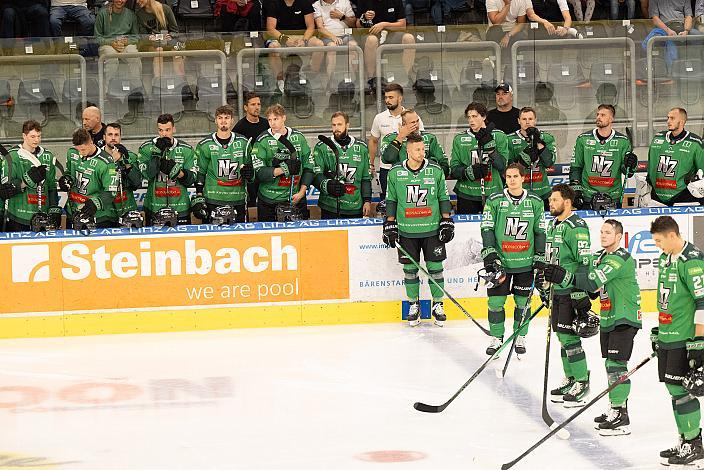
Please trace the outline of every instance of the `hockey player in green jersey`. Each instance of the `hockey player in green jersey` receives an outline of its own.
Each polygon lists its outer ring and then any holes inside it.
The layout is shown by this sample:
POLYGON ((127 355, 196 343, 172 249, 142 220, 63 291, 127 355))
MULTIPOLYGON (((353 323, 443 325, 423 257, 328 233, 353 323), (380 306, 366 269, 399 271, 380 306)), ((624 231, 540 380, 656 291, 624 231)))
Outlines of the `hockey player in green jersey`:
POLYGON ((655 135, 649 147, 647 177, 646 181, 651 188, 650 196, 654 200, 663 204, 671 206, 680 202, 704 202, 704 199, 700 199, 692 195, 687 187, 688 183, 695 178, 698 170, 704 170, 704 154, 701 137, 684 129, 687 119, 687 112, 682 108, 672 108, 667 115, 667 130, 655 135))
POLYGON ((346 113, 337 111, 333 114, 331 120, 333 142, 339 153, 339 162, 336 162, 335 154, 329 146, 322 142, 317 143, 313 150, 314 166, 314 184, 320 191, 318 205, 321 211, 321 219, 369 217, 371 213, 371 199, 372 193, 368 149, 366 144, 349 135, 349 117, 346 113))
POLYGON ((701 395, 701 389, 697 392, 687 386, 691 374, 701 375, 701 369, 704 364, 704 256, 701 250, 681 237, 677 223, 671 216, 660 216, 652 222, 650 230, 655 245, 663 251, 658 262, 659 267, 657 297, 659 326, 652 330, 651 338, 657 351, 659 380, 664 383, 671 397, 675 420, 680 442, 675 446, 659 453, 664 465, 680 465, 676 468, 702 468, 704 461, 700 423, 701 417, 699 400, 693 394, 701 395))
POLYGON ((523 107, 519 113, 519 123, 521 127, 517 132, 507 135, 509 150, 509 161, 518 162, 529 169, 523 183, 523 187, 529 190, 543 200, 544 210, 549 211, 549 197, 551 193, 551 186, 547 174, 547 168, 553 166, 557 155, 554 136, 547 132, 542 132, 536 127, 537 117, 535 110, 530 107, 523 107))
POLYGON ((142 188, 142 175, 139 169, 137 154, 128 150, 121 142, 121 136, 122 128, 119 123, 110 123, 105 126, 104 136, 105 144, 103 150, 113 158, 119 177, 118 193, 115 199, 114 203, 119 223, 123 222, 123 217, 130 212, 133 219, 125 219, 125 226, 132 226, 138 214, 140 221, 142 216, 138 212, 138 207, 134 195, 134 190, 142 188))
POLYGON ((626 136, 616 131, 612 127, 615 116, 615 110, 613 106, 608 104, 602 104, 598 106, 596 118, 596 128, 577 137, 573 151, 570 167, 570 182, 576 194, 574 209, 599 209, 604 207, 611 208, 618 208, 622 207, 623 186, 622 175, 629 179, 637 170, 638 158, 632 151, 631 144, 626 136))
POLYGON ((68 150, 66 174, 59 179, 59 187, 68 193, 67 211, 73 216, 68 218, 67 225, 72 225, 72 221, 77 217, 83 220, 94 220, 96 227, 101 228, 115 227, 117 223, 117 216, 114 205, 114 201, 118 190, 118 173, 112 157, 94 144, 90 133, 82 127, 73 132, 72 141, 73 146, 68 150))
MULTIPOLYGON (((553 187, 550 199, 550 213, 554 218, 548 223, 546 249, 546 267, 542 275, 545 281, 552 283, 551 324, 561 345, 561 355, 565 379, 560 386, 550 391, 552 401, 558 403, 563 402, 565 407, 583 406, 585 397, 589 390, 589 373, 585 353, 582 347, 580 332, 573 325, 590 325, 590 314, 591 302, 586 293, 575 288, 573 283, 576 275, 589 269, 590 255, 590 234, 587 225, 573 210, 574 190, 568 185, 560 184, 553 187)), ((596 329, 586 333, 595 334, 596 329)))
POLYGON ((140 147, 138 153, 139 166, 143 176, 148 182, 148 186, 144 202, 144 210, 147 225, 173 225, 173 220, 162 220, 162 213, 166 217, 172 217, 161 209, 170 208, 177 213, 177 224, 182 225, 190 225, 190 199, 187 187, 193 186, 198 170, 194 149, 188 144, 174 137, 175 131, 174 117, 170 114, 162 114, 157 119, 157 128, 159 136, 144 142, 140 147))
POLYGON ((4 196, 8 199, 7 223, 6 231, 30 231, 32 218, 38 213, 41 206, 41 211, 48 214, 49 220, 55 228, 60 228, 62 211, 58 204, 58 194, 56 182, 56 160, 53 153, 41 146, 41 126, 37 121, 29 120, 23 123, 22 132, 23 143, 9 150, 9 155, 12 161, 11 166, 11 173, 8 177, 8 182, 12 185, 6 187, 4 196), (38 189, 41 185, 41 202, 38 196, 38 189))
POLYGON ((457 180, 455 191, 457 198, 457 204, 456 213, 461 214, 481 213, 486 199, 491 194, 503 189, 502 173, 505 169, 509 153, 507 137, 504 133, 498 130, 491 130, 486 127, 487 108, 483 103, 471 102, 464 111, 469 124, 469 129, 455 136, 453 140, 450 162, 450 175, 457 180))
POLYGON ((420 118, 414 109, 407 109, 401 112, 401 124, 398 132, 393 132, 384 136, 380 148, 381 157, 382 163, 390 164, 394 164, 407 158, 405 139, 410 133, 418 133, 422 136, 426 150, 426 158, 440 166, 443 170, 446 177, 449 177, 449 165, 443 149, 440 145, 437 138, 434 134, 419 130, 420 124, 420 118))
MULTIPOLYGON (((397 242, 414 260, 409 259, 399 251, 398 258, 403 267, 406 293, 410 304, 408 319, 410 326, 417 326, 420 322, 419 284, 418 269, 414 263, 420 264, 420 256, 422 252, 428 272, 439 286, 444 286, 443 269, 443 261, 446 257, 445 244, 454 238, 454 223, 450 215, 451 206, 443 172, 439 166, 425 158, 425 147, 422 137, 417 134, 412 134, 407 137, 408 159, 393 166, 389 172, 387 183, 387 218, 384 223, 383 232, 383 242, 393 249, 397 242)), ((435 283, 428 281, 433 299, 432 314, 437 325, 442 326, 446 319, 443 304, 443 292, 435 283)))
MULTIPOLYGON (((524 308, 532 296, 533 278, 534 270, 542 270, 545 266, 545 220, 542 200, 522 187, 525 176, 525 168, 517 163, 510 163, 505 172, 507 188, 490 196, 484 208, 481 225, 481 232, 483 244, 482 254, 485 270, 493 272, 505 272, 505 280, 497 286, 488 288, 488 317, 490 325, 491 342, 486 351, 487 355, 493 355, 503 343, 505 314, 504 306, 508 295, 513 294, 515 306, 513 316, 513 331, 517 330, 523 322, 524 308)), ((526 322, 516 339, 515 350, 517 354, 524 354, 526 350, 525 337, 528 327, 526 322)))
POLYGON ((259 136, 253 146, 252 153, 252 162, 259 185, 257 204, 258 221, 277 221, 277 208, 280 218, 308 219, 309 213, 307 208, 306 193, 314 178, 312 152, 303 134, 297 130, 286 126, 286 113, 283 106, 277 104, 269 107, 265 112, 270 128, 259 136), (287 139, 297 151, 294 156, 280 140, 280 136, 287 139))
MULTIPOLYGON (((608 219, 602 225, 600 235, 602 249, 592 256, 589 272, 578 271, 575 277, 575 287, 591 293, 598 292, 601 306, 600 313, 600 338, 602 359, 604 358, 609 385, 613 384, 628 370, 627 363, 631 356, 635 335, 642 326, 640 307, 640 290, 636 276, 636 262, 626 249, 620 246, 623 235, 623 226, 618 220, 608 219)), ((630 422, 627 407, 631 384, 630 380, 626 380, 609 392, 610 407, 608 412, 595 418, 596 427, 600 435, 606 436, 630 434, 629 426, 630 422)))
POLYGON ((230 106, 220 106, 215 110, 216 132, 201 140, 195 148, 198 171, 196 186, 196 194, 192 202, 192 211, 195 216, 205 222, 225 222, 221 216, 227 214, 227 211, 221 212, 223 208, 232 207, 236 213, 234 221, 239 222, 246 222, 247 182, 254 178, 254 170, 251 160, 250 143, 247 138, 232 131, 234 112, 230 106), (216 217, 211 216, 215 213, 216 217))

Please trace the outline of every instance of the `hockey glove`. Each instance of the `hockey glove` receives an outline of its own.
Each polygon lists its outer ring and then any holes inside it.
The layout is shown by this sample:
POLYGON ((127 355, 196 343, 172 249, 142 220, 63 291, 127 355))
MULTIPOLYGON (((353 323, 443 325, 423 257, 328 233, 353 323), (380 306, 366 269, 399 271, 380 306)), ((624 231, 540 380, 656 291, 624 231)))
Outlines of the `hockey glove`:
POLYGON ((687 357, 688 355, 689 365, 691 369, 695 369, 701 367, 704 363, 704 336, 697 336, 691 340, 686 343, 687 357))
POLYGON ((24 175, 23 179, 28 186, 34 188, 46 179, 47 169, 45 165, 40 165, 31 167, 24 175))
POLYGON ((242 179, 246 180, 250 180, 250 181, 254 179, 255 172, 252 164, 245 164, 241 167, 240 171, 240 175, 242 179))
POLYGON ((191 204, 191 211, 194 216, 202 221, 207 219, 208 215, 207 204, 206 206, 205 197, 197 195, 193 197, 191 204))
POLYGON ((0 187, 0 199, 5 200, 9 199, 14 196, 21 192, 19 188, 13 184, 8 182, 9 183, 3 183, 0 187))
POLYGON ((488 269, 497 263, 501 265, 500 258, 495 249, 491 247, 483 249, 481 255, 483 260, 484 268, 488 269))
POLYGON ((97 212, 98 209, 96 205, 92 199, 87 199, 83 206, 80 210, 81 214, 82 214, 88 217, 94 217, 97 212))
POLYGON ((638 163, 638 158, 636 154, 632 152, 628 152, 625 156, 624 161, 624 166, 626 170, 627 174, 631 175, 635 173, 637 169, 638 163))
POLYGON ((477 181, 487 177, 490 171, 488 165, 481 163, 476 163, 466 169, 467 178, 473 181, 477 181))
POLYGON ((481 148, 487 150, 491 148, 495 147, 495 144, 491 144, 493 141, 493 136, 491 132, 486 128, 480 128, 475 135, 476 138, 481 148))
POLYGON ((48 208, 48 215, 52 225, 58 229, 62 228, 61 227, 62 217, 62 211, 61 207, 53 206, 48 208))
POLYGON ((591 302, 588 297, 589 296, 585 296, 578 299, 572 298, 571 301, 572 307, 578 315, 583 315, 588 313, 591 309, 591 302))
POLYGON ((65 192, 70 192, 71 188, 74 184, 73 179, 68 175, 64 175, 59 178, 58 183, 59 189, 65 192))
POLYGON ((338 198, 345 194, 345 185, 339 181, 335 179, 327 179, 325 186, 326 191, 331 197, 338 198))
POLYGON ((288 178, 299 173, 301 168, 301 164, 300 160, 294 159, 286 159, 280 162, 279 166, 284 172, 284 176, 288 178))
POLYGON ((551 282, 557 284, 562 284, 565 282, 569 283, 572 278, 572 274, 568 272, 562 267, 558 265, 550 264, 545 267, 544 272, 544 276, 546 281, 551 282))
POLYGON ((454 237, 454 232, 455 228, 453 219, 443 217, 440 221, 439 228, 439 232, 438 237, 440 242, 445 243, 449 243, 454 237))
POLYGON ((126 164, 128 159, 129 159, 129 152, 127 148, 124 145, 120 144, 116 144, 115 147, 118 151, 119 152, 121 157, 120 161, 124 161, 125 165, 126 164))
POLYGON ((172 145, 172 141, 170 138, 166 137, 160 137, 155 141, 155 145, 162 153, 162 154, 168 150, 172 145))
POLYGON ((172 160, 165 158, 161 158, 159 168, 160 166, 160 172, 168 176, 169 179, 176 179, 182 168, 180 164, 177 164, 176 160, 172 160))
POLYGON ((580 210, 584 207, 585 203, 581 189, 575 189, 575 197, 573 202, 573 206, 575 210, 580 210))
POLYGON ((545 257, 544 253, 535 253, 533 257, 533 270, 536 272, 541 272, 546 268, 545 257))
POLYGON ((395 248, 398 240, 398 226, 395 220, 393 221, 386 220, 383 225, 383 234, 382 239, 384 244, 391 248, 395 248))
POLYGON ((534 127, 530 127, 526 129, 526 133, 527 137, 531 138, 536 140, 536 142, 540 140, 541 134, 540 130, 538 128, 534 127))
POLYGON ((659 336, 659 327, 653 327, 651 330, 650 334, 650 338, 653 351, 653 352, 657 352, 659 348, 658 338, 659 336))

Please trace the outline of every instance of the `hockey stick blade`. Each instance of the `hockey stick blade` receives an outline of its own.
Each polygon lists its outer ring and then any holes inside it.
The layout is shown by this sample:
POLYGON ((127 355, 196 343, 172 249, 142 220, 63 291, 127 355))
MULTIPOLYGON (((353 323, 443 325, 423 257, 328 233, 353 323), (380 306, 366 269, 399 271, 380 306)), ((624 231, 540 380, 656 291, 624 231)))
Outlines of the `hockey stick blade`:
POLYGON ((506 470, 514 466, 526 456, 551 437, 556 434, 585 411, 606 395, 616 387, 624 382, 637 371, 650 361, 657 353, 653 352, 634 367, 621 376, 576 412, 560 424, 553 428, 551 425, 551 431, 544 436, 537 442, 515 459, 501 466, 501 470, 506 470))
POLYGON ((632 130, 630 126, 627 126, 625 129, 627 137, 632 149, 634 148, 634 142, 633 137, 632 130))
MULTIPOLYGON (((431 405, 420 402, 416 402, 413 406, 416 410, 427 413, 437 413, 441 412, 465 390, 471 383, 487 366, 490 362, 498 357, 503 350, 509 345, 512 338, 520 332, 519 328, 500 346, 494 354, 487 359, 450 399, 441 405, 431 405)), ((530 315, 527 321, 529 321, 537 315, 542 310, 542 306, 530 315)))
POLYGON ((318 140, 330 148, 331 150, 335 155, 337 157, 339 153, 339 149, 338 148, 332 140, 327 136, 320 134, 322 135, 318 135, 318 140))

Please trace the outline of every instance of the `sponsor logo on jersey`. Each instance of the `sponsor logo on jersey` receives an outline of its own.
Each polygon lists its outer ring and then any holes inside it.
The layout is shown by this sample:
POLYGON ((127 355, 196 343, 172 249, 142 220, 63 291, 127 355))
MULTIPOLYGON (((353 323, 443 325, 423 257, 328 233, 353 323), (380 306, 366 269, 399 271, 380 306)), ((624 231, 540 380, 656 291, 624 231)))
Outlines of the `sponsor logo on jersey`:
POLYGON ((524 177, 524 186, 526 183, 537 182, 542 182, 543 180, 543 176, 542 172, 538 171, 533 171, 529 173, 524 177))
POLYGON ((701 267, 697 266, 693 267, 689 267, 687 271, 689 275, 701 275, 703 271, 701 267))
POLYGON ((590 186, 601 187, 614 187, 615 178, 606 177, 588 176, 588 182, 590 186))
POLYGON ((668 313, 664 312, 659 312, 659 314, 658 319, 660 324, 671 324, 672 322, 672 315, 668 313))
POLYGON ((677 189, 677 184, 676 180, 672 179, 660 178, 656 178, 656 188, 659 189, 677 189))
POLYGON ((586 142, 587 145, 591 145, 592 146, 596 145, 596 140, 591 139, 587 139, 586 142))
POLYGON ((468 136, 463 136, 461 137, 460 138, 460 142, 471 142, 472 140, 472 138, 468 136))
POLYGON ((433 185, 435 184, 435 180, 432 178, 424 178, 423 180, 423 184, 429 185, 433 185))
POLYGON ((397 176, 402 177, 407 177, 408 175, 408 171, 404 170, 398 170, 397 172, 397 176))
POLYGON ((658 145, 663 144, 665 140, 657 138, 653 140, 653 144, 658 145))
POLYGON ((428 207, 417 207, 413 208, 405 208, 405 218, 419 218, 430 217, 432 214, 432 208, 428 207))
POLYGON ((600 302, 600 308, 603 315, 603 312, 609 311, 612 309, 612 305, 610 300, 611 299, 607 298, 605 299, 601 299, 600 302))
POLYGON ((530 241, 502 241, 502 251, 506 253, 528 251, 530 247, 530 241))
POLYGON ((174 186, 168 186, 168 193, 166 187, 159 187, 155 188, 155 196, 157 197, 166 198, 167 196, 170 198, 175 198, 180 197, 181 193, 181 188, 174 186))
POLYGON ((507 207, 509 206, 509 202, 505 200, 504 200, 500 202, 500 207, 502 208, 507 207))

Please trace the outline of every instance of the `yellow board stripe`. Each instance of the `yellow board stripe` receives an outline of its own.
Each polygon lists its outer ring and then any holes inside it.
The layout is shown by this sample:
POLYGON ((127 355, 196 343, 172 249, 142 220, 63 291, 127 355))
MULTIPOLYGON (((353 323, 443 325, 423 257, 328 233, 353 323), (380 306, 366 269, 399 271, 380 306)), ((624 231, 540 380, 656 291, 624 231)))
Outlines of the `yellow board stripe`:
MULTIPOLYGON (((382 302, 322 303, 298 305, 277 305, 189 310, 169 310, 88 314, 57 315, 53 316, 0 317, 0 338, 19 338, 94 335, 105 334, 144 333, 245 328, 376 323, 391 323, 401 321, 400 301, 382 302)), ((485 319, 487 315, 487 298, 457 299, 463 307, 477 319, 485 319)), ((642 291, 642 312, 657 312, 656 291, 642 291)), ((445 300, 445 309, 449 320, 459 320, 467 318, 452 302, 445 300)), ((534 295, 532 306, 535 310, 540 304, 538 297, 534 295)), ((510 299, 506 306, 508 311, 514 307, 510 299)), ((593 305, 594 311, 598 311, 598 300, 593 305)))

